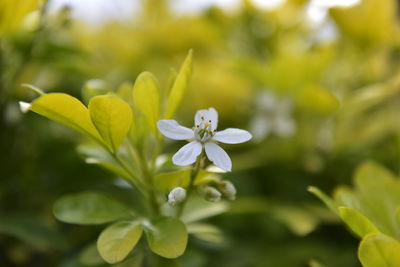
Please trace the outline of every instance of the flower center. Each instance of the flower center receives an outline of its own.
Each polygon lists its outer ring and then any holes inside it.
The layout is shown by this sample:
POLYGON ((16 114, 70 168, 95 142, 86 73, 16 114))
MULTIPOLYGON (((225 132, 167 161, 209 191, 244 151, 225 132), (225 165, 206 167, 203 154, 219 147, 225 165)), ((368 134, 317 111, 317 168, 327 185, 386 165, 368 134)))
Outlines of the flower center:
POLYGON ((207 121, 204 117, 201 117, 201 121, 200 124, 195 125, 195 127, 193 128, 195 136, 195 139, 203 143, 211 139, 215 132, 216 131, 212 130, 212 121, 210 120, 207 121))

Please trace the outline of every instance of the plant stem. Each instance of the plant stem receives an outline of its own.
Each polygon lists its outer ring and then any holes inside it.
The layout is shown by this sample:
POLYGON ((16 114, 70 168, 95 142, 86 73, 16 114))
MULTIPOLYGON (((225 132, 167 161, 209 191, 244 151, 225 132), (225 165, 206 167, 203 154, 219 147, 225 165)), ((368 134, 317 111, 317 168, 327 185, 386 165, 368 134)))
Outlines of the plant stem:
POLYGON ((139 162, 143 176, 145 180, 147 183, 147 190, 150 206, 154 215, 160 215, 160 208, 157 200, 156 195, 154 184, 153 174, 151 173, 149 169, 144 155, 142 151, 138 151, 139 154, 137 158, 139 162))
POLYGON ((120 157, 115 153, 110 152, 111 155, 118 163, 129 175, 131 184, 138 188, 140 192, 144 193, 144 189, 146 189, 146 185, 136 177, 132 171, 120 157))
POLYGON ((156 168, 156 162, 157 158, 159 155, 161 151, 161 149, 163 145, 163 138, 156 136, 156 142, 154 150, 152 154, 151 163, 151 168, 154 169, 156 168))
POLYGON ((192 171, 191 169, 189 184, 187 189, 187 193, 185 201, 180 205, 177 212, 176 217, 179 218, 181 217, 187 202, 191 195, 193 191, 194 187, 194 183, 200 170, 202 159, 203 161, 203 150, 202 152, 193 166, 192 171))

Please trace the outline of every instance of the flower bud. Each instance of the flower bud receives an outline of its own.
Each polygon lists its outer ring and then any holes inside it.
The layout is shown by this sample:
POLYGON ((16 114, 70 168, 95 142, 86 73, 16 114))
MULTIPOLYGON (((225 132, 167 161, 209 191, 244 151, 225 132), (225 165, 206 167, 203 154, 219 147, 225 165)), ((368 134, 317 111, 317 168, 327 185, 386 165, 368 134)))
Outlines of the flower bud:
POLYGON ((177 205, 183 202, 186 198, 186 191, 184 188, 180 187, 176 187, 169 193, 168 198, 168 203, 173 206, 177 205))
POLYGON ((226 181, 222 181, 218 184, 218 188, 222 193, 228 200, 235 200, 237 191, 236 190, 235 186, 229 181, 228 181, 224 180, 226 181))
POLYGON ((206 200, 212 202, 217 202, 221 200, 221 198, 222 194, 215 188, 210 186, 205 186, 207 187, 202 188, 201 192, 206 200))

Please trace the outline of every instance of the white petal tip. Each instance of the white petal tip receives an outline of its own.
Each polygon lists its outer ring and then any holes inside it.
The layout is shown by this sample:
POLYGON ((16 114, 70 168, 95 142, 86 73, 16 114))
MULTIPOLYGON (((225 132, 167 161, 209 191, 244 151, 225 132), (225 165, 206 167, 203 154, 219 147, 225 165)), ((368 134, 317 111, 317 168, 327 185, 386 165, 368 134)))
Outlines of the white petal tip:
POLYGON ((183 163, 180 161, 173 158, 172 161, 174 165, 181 166, 188 166, 192 164, 193 163, 183 163))
POLYGON ((214 165, 210 165, 206 170, 210 172, 219 173, 226 173, 227 171, 218 167, 214 165))
POLYGON ((26 102, 20 101, 19 104, 20 110, 24 113, 28 112, 31 106, 31 104, 26 102))
POLYGON ((176 140, 188 140, 193 138, 194 137, 194 133, 192 129, 187 128, 180 125, 174 120, 159 120, 157 123, 157 127, 160 132, 165 136, 171 139, 176 140))

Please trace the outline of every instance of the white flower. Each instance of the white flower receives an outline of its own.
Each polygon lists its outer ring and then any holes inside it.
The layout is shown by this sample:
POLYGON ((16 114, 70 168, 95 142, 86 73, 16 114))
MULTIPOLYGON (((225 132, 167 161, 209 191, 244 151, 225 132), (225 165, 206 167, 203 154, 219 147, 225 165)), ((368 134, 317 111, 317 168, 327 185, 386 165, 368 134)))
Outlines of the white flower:
POLYGON ((273 133, 281 137, 289 137, 293 135, 296 130, 296 126, 295 121, 291 118, 292 108, 292 103, 288 100, 282 100, 278 99, 275 95, 269 92, 261 92, 257 97, 255 105, 255 109, 257 110, 257 114, 251 122, 250 127, 256 141, 261 141, 271 133, 273 133))
POLYGON ((204 146, 207 157, 218 167, 226 171, 231 171, 232 165, 231 159, 228 155, 216 142, 220 142, 230 144, 236 144, 245 142, 251 139, 252 135, 247 131, 240 129, 230 128, 217 132, 216 130, 218 122, 218 113, 214 108, 210 108, 207 110, 198 110, 194 118, 195 126, 191 129, 180 125, 174 120, 161 120, 157 122, 158 128, 163 135, 174 140, 189 140, 189 143, 182 147, 172 158, 174 164, 181 166, 185 166, 193 164, 201 153, 204 146))
POLYGON ((186 191, 184 188, 180 187, 176 187, 169 193, 168 198, 168 203, 173 206, 177 205, 181 203, 185 200, 186 196, 186 191))

